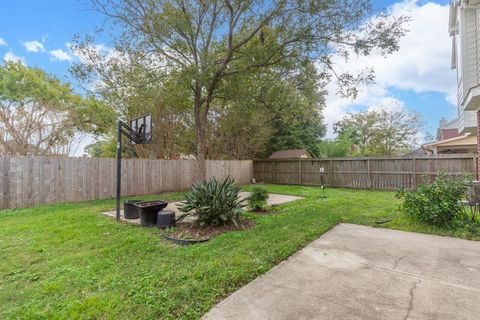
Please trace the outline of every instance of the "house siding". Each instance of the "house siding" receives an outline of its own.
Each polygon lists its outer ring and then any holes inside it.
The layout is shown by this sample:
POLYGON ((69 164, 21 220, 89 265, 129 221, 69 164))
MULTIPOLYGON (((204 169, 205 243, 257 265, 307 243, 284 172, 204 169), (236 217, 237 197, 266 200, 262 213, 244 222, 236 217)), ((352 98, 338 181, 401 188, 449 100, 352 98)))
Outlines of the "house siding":
POLYGON ((476 39, 475 37, 476 43, 476 52, 475 50, 476 56, 476 62, 477 84, 480 83, 480 58, 477 53, 480 53, 480 10, 478 9, 476 10, 475 11, 475 21, 476 39))
POLYGON ((467 94, 470 88, 475 87, 478 83, 477 60, 477 43, 476 20, 476 10, 465 10, 465 22, 463 30, 465 31, 464 38, 463 63, 463 95, 467 94))
POLYGON ((465 131, 467 131, 471 132, 472 130, 473 129, 477 127, 477 116, 475 111, 465 111, 463 112, 464 120, 464 125, 465 131))
POLYGON ((457 101, 458 109, 459 131, 461 132, 474 130, 477 126, 477 116, 475 112, 465 111, 464 100, 469 93, 470 89, 480 84, 480 59, 479 55, 480 51, 480 9, 465 9, 457 7, 453 10, 457 10, 458 23, 460 24, 460 33, 457 40, 461 47, 460 57, 461 61, 460 65, 457 64, 457 101))

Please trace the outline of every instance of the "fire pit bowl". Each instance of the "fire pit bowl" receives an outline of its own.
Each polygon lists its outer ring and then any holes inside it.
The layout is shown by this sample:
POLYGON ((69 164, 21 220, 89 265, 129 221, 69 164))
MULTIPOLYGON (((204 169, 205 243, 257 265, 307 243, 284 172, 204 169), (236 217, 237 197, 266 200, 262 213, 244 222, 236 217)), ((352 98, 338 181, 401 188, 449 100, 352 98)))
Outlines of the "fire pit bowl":
POLYGON ((146 201, 133 204, 138 210, 140 217, 140 222, 141 226, 156 226, 157 222, 157 213, 165 208, 169 203, 164 201, 158 200, 154 201, 146 201))

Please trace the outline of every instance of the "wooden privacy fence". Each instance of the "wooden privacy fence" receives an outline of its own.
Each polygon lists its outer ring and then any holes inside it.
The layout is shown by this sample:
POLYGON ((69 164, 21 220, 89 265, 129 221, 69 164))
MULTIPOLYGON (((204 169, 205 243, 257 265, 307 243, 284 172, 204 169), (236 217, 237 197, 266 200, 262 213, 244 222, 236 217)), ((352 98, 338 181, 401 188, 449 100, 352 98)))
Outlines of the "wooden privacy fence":
POLYGON ((288 159, 254 160, 254 177, 259 182, 282 184, 315 185, 324 185, 330 187, 335 187, 385 189, 396 189, 401 187, 412 188, 422 181, 424 175, 434 176, 441 170, 445 170, 447 174, 456 177, 467 174, 477 177, 477 155, 469 154, 465 155, 454 155, 407 158, 338 158, 316 159, 288 159), (324 173, 320 172, 323 167, 324 173))
MULTIPOLYGON (((116 159, 100 158, 41 157, 0 157, 0 209, 30 207, 46 204, 90 200, 115 197, 116 159)), ((190 188, 197 178, 197 160, 166 160, 126 159, 122 162, 122 196, 128 196, 150 194, 171 191, 180 191, 190 188)), ((242 184, 251 182, 253 170, 253 162, 249 160, 230 161, 214 160, 207 160, 207 178, 215 176, 219 179, 224 179, 229 175, 234 178, 236 182, 242 184)))

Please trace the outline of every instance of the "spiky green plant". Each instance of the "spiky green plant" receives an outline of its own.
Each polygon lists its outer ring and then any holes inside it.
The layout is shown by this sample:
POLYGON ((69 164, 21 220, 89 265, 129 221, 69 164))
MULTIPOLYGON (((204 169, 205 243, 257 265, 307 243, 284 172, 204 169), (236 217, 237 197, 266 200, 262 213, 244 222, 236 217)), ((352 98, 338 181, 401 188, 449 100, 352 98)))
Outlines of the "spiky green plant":
POLYGON ((185 194, 185 199, 178 209, 184 213, 176 220, 179 221, 187 217, 194 217, 201 226, 208 225, 216 225, 232 223, 239 227, 240 223, 239 217, 245 213, 243 201, 239 197, 240 188, 236 185, 231 177, 227 177, 223 182, 220 182, 214 177, 205 183, 205 181, 195 184, 190 191, 185 194))

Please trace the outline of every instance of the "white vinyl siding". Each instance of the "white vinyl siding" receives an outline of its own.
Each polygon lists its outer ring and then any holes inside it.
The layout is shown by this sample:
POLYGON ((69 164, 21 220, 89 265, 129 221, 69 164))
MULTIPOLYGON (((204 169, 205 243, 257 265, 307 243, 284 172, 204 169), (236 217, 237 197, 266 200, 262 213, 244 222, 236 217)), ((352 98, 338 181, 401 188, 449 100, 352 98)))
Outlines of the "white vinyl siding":
POLYGON ((459 132, 466 131, 471 131, 472 129, 477 127, 477 123, 476 112, 474 111, 462 111, 458 113, 458 124, 459 132))
POLYGON ((477 83, 480 83, 480 59, 479 55, 480 51, 480 9, 476 9, 478 10, 475 10, 476 16, 475 22, 476 30, 476 65, 477 79, 477 83))
POLYGON ((476 127, 477 125, 477 121, 476 112, 474 111, 465 111, 464 114, 464 127, 467 128, 476 127))
MULTIPOLYGON (((477 122, 476 111, 465 111, 464 99, 470 94, 477 94, 470 91, 471 89, 480 85, 480 8, 476 9, 469 7, 465 8, 456 5, 450 9, 456 12, 450 12, 449 30, 451 35, 456 38, 452 42, 452 48, 455 52, 451 55, 455 62, 451 64, 457 69, 457 85, 458 117, 459 131, 470 131, 477 127, 477 122)), ((478 108, 472 105, 473 98, 470 95, 468 109, 471 110, 478 108)))
POLYGON ((459 132, 463 132, 466 129, 465 124, 465 111, 464 113, 463 108, 460 108, 458 114, 458 128, 459 132))
POLYGON ((462 68, 463 70, 463 95, 468 94, 469 89, 476 86, 478 84, 477 79, 477 61, 476 20, 476 10, 466 10, 465 13, 464 35, 463 58, 462 68))
POLYGON ((456 8, 457 12, 457 17, 455 37, 455 51, 457 78, 457 102, 459 114, 463 111, 464 87, 464 82, 463 80, 464 76, 463 67, 465 40, 465 30, 464 32, 465 24, 465 15, 463 10, 456 8))

